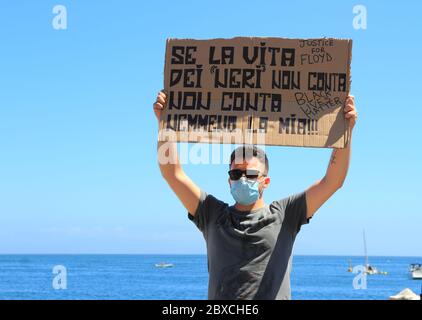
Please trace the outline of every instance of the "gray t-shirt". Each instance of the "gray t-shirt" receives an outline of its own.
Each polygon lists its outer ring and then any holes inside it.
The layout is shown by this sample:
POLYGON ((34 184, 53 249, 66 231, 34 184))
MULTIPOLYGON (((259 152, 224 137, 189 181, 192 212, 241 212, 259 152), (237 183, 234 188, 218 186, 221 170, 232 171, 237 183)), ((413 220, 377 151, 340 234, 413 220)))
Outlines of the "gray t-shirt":
POLYGON ((272 203, 262 208, 246 212, 240 211, 224 202, 201 190, 200 201, 194 217, 188 213, 188 218, 193 221, 202 233, 205 239, 207 248, 209 278, 208 291, 208 299, 291 299, 290 276, 293 244, 296 236, 302 225, 310 222, 306 217, 306 193, 302 192, 272 203))

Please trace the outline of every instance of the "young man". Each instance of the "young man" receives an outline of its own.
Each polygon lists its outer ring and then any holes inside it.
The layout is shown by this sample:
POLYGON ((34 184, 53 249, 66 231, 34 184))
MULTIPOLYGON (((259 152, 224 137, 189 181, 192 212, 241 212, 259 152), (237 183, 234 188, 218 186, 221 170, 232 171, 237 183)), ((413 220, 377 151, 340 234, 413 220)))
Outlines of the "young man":
MULTIPOLYGON (((264 190, 270 185, 268 158, 262 150, 254 146, 241 147, 232 152, 228 182, 236 205, 230 206, 200 189, 184 172, 179 162, 175 143, 167 143, 164 156, 171 161, 164 162, 159 160, 159 164, 162 175, 187 210, 189 219, 193 221, 203 234, 207 247, 209 279, 208 299, 291 299, 290 278, 292 251, 294 240, 302 225, 308 222, 317 210, 342 186, 347 174, 351 150, 351 139, 345 149, 334 149, 325 175, 322 179, 317 181, 305 191, 266 205, 263 198, 264 190)), ((344 110, 351 136, 357 117, 353 95, 346 99, 344 110)), ((153 107, 158 121, 162 111, 166 104, 166 94, 159 92, 153 107)), ((158 156, 163 152, 159 149, 165 142, 158 142, 158 156)))

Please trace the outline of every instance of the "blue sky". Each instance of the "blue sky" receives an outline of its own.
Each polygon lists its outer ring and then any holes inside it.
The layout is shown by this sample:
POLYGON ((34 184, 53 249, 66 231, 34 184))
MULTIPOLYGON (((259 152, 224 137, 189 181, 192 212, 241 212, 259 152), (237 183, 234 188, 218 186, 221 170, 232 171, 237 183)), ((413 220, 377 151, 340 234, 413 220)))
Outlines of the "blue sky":
MULTIPOLYGON (((17 1, 1 2, 0 18, 0 253, 205 253, 203 237, 187 218, 187 213, 161 177, 156 160, 157 125, 152 110, 152 103, 163 82, 165 38, 205 38, 244 36, 265 36, 309 38, 326 36, 353 39, 352 90, 360 116, 354 132, 352 163, 344 187, 323 206, 309 225, 302 228, 295 246, 295 254, 332 254, 359 255, 363 253, 362 228, 366 229, 369 255, 405 255, 422 256, 420 241, 422 222, 420 189, 422 154, 420 150, 421 132, 417 120, 422 118, 422 109, 419 101, 421 65, 420 16, 422 5, 416 1, 386 2, 374 1, 92 1, 17 1), (353 5, 364 4, 368 11, 367 30, 355 30, 352 25, 353 5), (57 3, 67 7, 68 30, 54 30, 52 9, 57 3)), ((301 191, 324 175, 330 153, 330 149, 279 147, 267 147, 271 168, 271 185, 265 194, 267 202, 301 191)), ((227 164, 188 165, 184 169, 201 188, 228 202, 232 202, 227 183, 227 164)))

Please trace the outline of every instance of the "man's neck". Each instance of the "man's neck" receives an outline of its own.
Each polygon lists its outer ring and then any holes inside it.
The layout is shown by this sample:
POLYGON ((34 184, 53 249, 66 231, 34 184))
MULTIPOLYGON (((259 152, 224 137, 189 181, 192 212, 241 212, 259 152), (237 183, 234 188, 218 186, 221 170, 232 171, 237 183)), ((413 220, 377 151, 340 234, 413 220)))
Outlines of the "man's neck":
POLYGON ((236 202, 235 207, 237 210, 242 211, 249 211, 259 209, 265 206, 265 203, 263 198, 259 198, 256 202, 250 205, 243 205, 236 202))

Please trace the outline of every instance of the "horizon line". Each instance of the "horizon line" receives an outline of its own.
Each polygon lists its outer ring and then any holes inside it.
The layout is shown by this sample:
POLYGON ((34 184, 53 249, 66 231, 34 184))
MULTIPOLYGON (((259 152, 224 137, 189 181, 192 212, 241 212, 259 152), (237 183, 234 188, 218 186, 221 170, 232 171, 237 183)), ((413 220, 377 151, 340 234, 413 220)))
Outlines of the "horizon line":
MULTIPOLYGON (((0 256, 11 255, 53 255, 152 255, 176 255, 183 256, 181 255, 198 256, 207 256, 207 253, 0 253, 0 256)), ((340 254, 293 254, 293 256, 313 256, 318 257, 316 256, 337 257, 347 257, 351 258, 356 257, 365 257, 365 255, 358 255, 354 254, 350 255, 340 254)), ((413 258, 422 258, 422 256, 410 255, 371 255, 368 257, 392 257, 413 258)))

